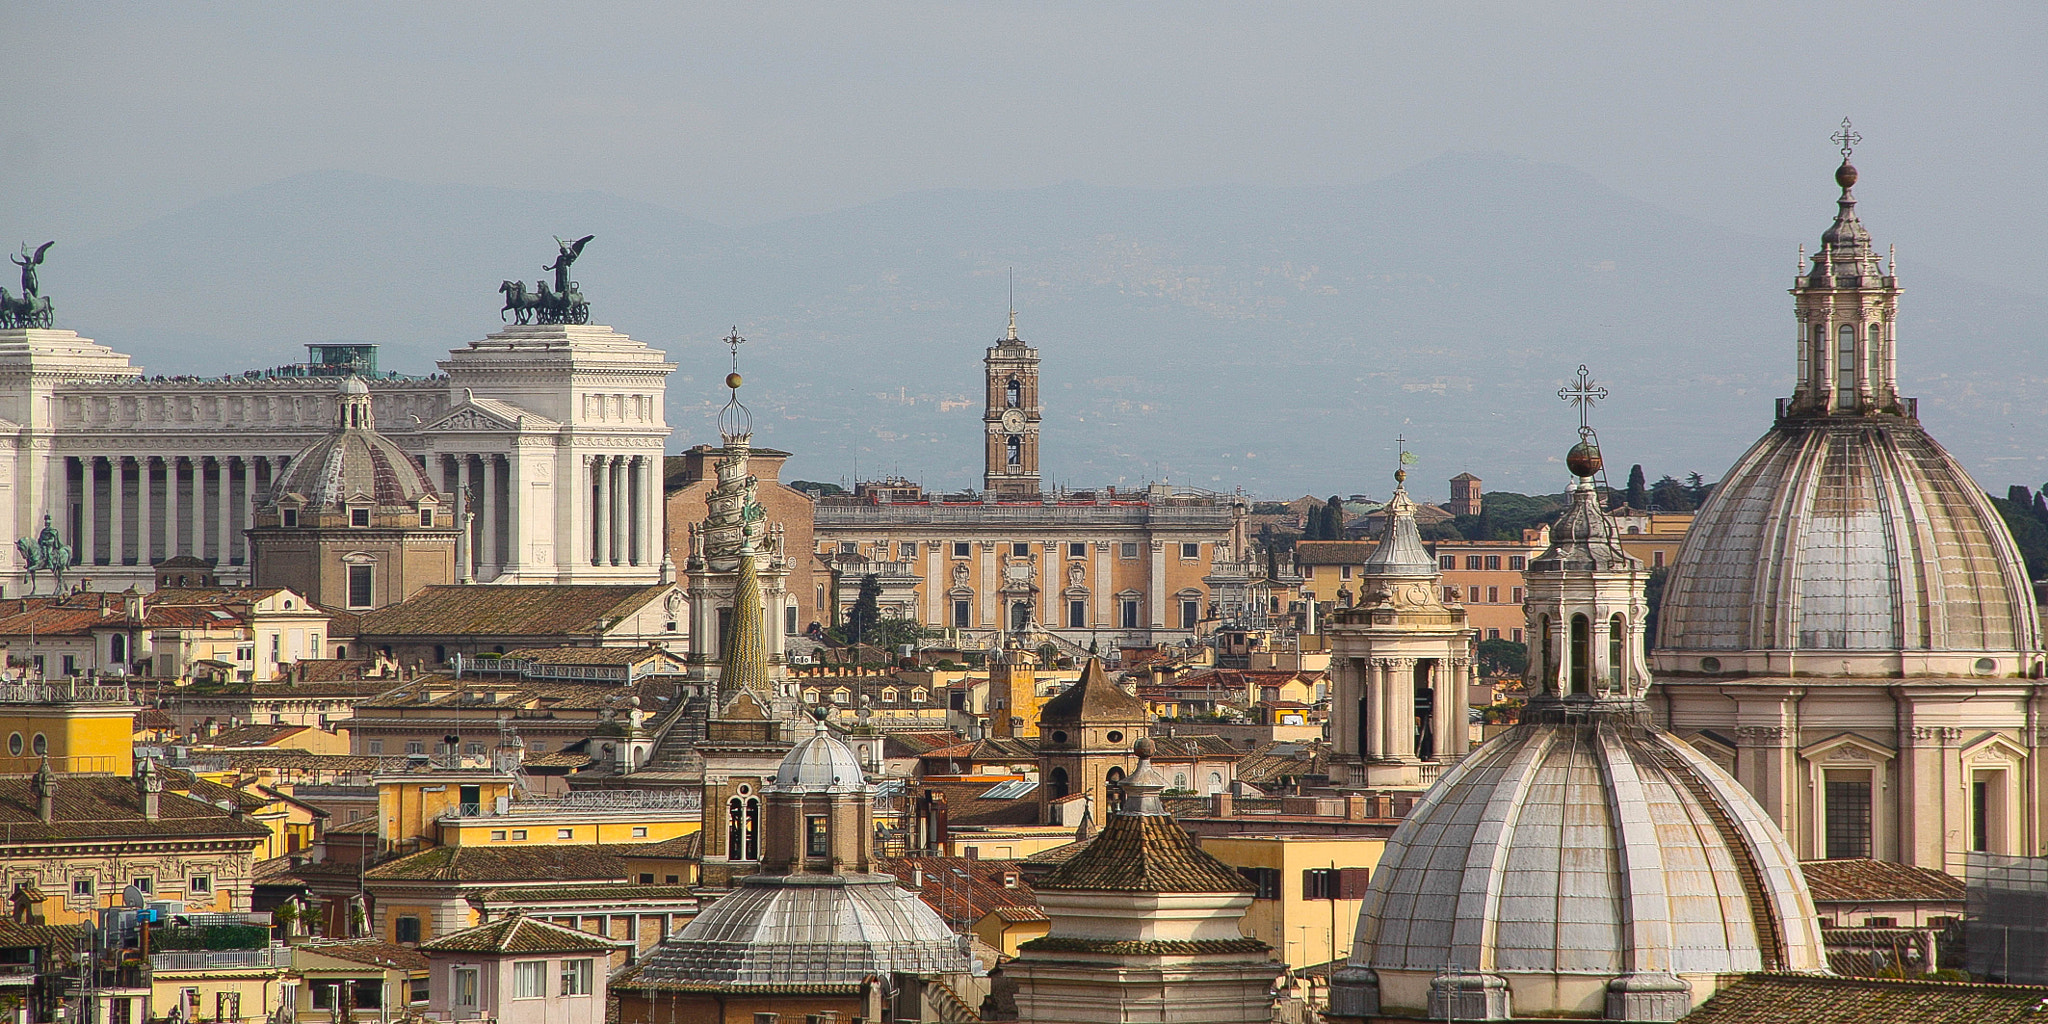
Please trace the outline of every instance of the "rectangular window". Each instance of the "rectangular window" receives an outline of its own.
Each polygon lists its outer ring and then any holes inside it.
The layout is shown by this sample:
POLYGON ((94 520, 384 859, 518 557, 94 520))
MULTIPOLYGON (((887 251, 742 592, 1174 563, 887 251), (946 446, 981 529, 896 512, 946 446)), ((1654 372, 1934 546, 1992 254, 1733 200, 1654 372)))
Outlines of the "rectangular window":
POLYGON ((558 840, 569 840, 574 838, 574 828, 558 828, 557 835, 558 840))
POLYGON ((1457 559, 1455 555, 1440 555, 1439 560, 1440 568, 1444 570, 1456 570, 1457 559))
POLYGON ((333 1010, 336 1006, 337 982, 314 981, 311 986, 312 1007, 317 1010, 333 1010))
POLYGON ((839 551, 840 555, 853 556, 857 554, 857 542, 851 541, 843 541, 839 543, 839 551))
POLYGON ((485 745, 481 742, 472 742, 465 745, 465 752, 472 756, 482 756, 485 752, 485 745))
POLYGON ((1487 639, 1492 640, 1496 640, 1500 639, 1500 630, 1497 628, 1489 628, 1487 631, 1487 639))
POLYGON ((421 939, 421 919, 415 915, 401 915, 396 918, 394 924, 394 940, 401 943, 418 943, 421 939))
POLYGON ((459 967, 452 970, 453 986, 453 1002, 455 1006, 472 1007, 478 1006, 479 978, 479 969, 472 967, 459 967))
POLYGON ((1136 599, 1126 599, 1121 602, 1121 616, 1122 628, 1129 629, 1136 629, 1139 625, 1139 605, 1136 599))
POLYGON ((423 1004, 429 1002, 431 993, 430 980, 426 978, 411 978, 408 984, 408 1002, 412 1004, 423 1004))
POLYGON ((370 510, 366 508, 351 508, 350 513, 350 526, 355 527, 368 527, 370 523, 370 510))
POLYGON ((1524 633, 1522 628, 1515 628, 1511 630, 1511 636, 1514 643, 1524 643, 1524 633))
POLYGON ((954 542, 952 545, 952 555, 956 558, 966 558, 970 556, 970 542, 954 542))
POLYGON ((1120 557, 1123 559, 1136 559, 1138 556, 1138 544, 1130 542, 1120 543, 1120 557))
POLYGON ((1868 858, 1871 853, 1871 782, 1867 771, 1853 772, 1828 772, 1825 784, 1826 819, 1825 834, 1827 859, 1868 858))
POLYGON ((527 838, 527 830, 519 829, 521 830, 511 830, 511 841, 525 841, 527 838))
POLYGON ((546 961, 541 960, 533 961, 515 961, 513 965, 513 999, 531 999, 544 998, 546 994, 545 977, 546 961))
POLYGON ((1977 852, 1990 852, 1990 830, 1989 826, 1991 807, 1989 783, 1980 777, 1972 781, 1971 788, 1972 829, 1971 850, 1977 852))
POLYGON ((94 895, 95 885, 93 878, 81 877, 73 880, 73 892, 75 896, 90 897, 94 895))
POLYGON ((1340 578, 1344 580, 1350 580, 1352 577, 1352 566, 1342 566, 1340 572, 1340 578))
POLYGON ((1281 899, 1281 873, 1279 869, 1258 867, 1251 868, 1239 867, 1236 871, 1247 880, 1251 882, 1255 888, 1254 899, 1281 899))
POLYGON ((829 835, 826 816, 814 815, 806 817, 806 855, 810 857, 829 857, 829 835))
POLYGON ((1483 568, 1483 557, 1479 555, 1467 555, 1465 562, 1465 568, 1468 570, 1479 570, 1483 568))
POLYGON ((77 660, 76 655, 70 654, 66 654, 62 656, 63 674, 68 677, 77 675, 77 660))
POLYGON ((1455 586, 1444 586, 1443 601, 1450 603, 1455 603, 1459 600, 1460 589, 1455 586))
POLYGON ((348 565, 347 570, 347 588, 348 608, 368 608, 374 604, 373 575, 373 567, 369 565, 348 565))
POLYGON ((434 511, 430 508, 422 508, 419 513, 419 525, 423 527, 434 527, 434 511))
POLYGON ((368 740, 367 747, 367 753, 374 755, 380 755, 384 753, 384 741, 381 739, 368 740))
POLYGON ((560 994, 564 996, 585 996, 593 993, 593 979, 594 975, 592 959, 583 958, 561 961, 560 994))
POLYGON ((1067 627, 1075 629, 1086 627, 1086 612, 1085 601, 1076 599, 1068 602, 1067 627))
POLYGON ((1013 542, 1012 547, 1012 555, 1016 557, 1029 557, 1031 553, 1029 542, 1013 542))
POLYGON ((190 878, 188 884, 188 895, 209 895, 212 891, 212 881, 210 876, 198 875, 190 878))
POLYGON ((1181 618, 1181 629, 1191 630, 1196 629, 1200 616, 1199 600, 1184 600, 1180 602, 1181 618))
POLYGON ((1501 556, 1497 555, 1487 555, 1485 558, 1485 568, 1488 570, 1497 570, 1501 569, 1501 556))
POLYGON ((132 879, 132 884, 145 895, 153 894, 153 877, 149 876, 137 876, 132 879))
POLYGON ((1086 542, 1071 542, 1067 545, 1068 549, 1068 556, 1071 558, 1084 558, 1086 555, 1086 542))
POLYGON ((898 548, 899 550, 899 559, 905 561, 912 561, 916 558, 917 550, 917 546, 916 542, 909 541, 899 542, 898 548))
POLYGON ((378 1010, 382 1009, 383 984, 381 979, 355 979, 350 982, 352 1003, 353 1007, 358 1010, 378 1010))
POLYGON ((537 755, 544 754, 548 748, 547 742, 542 740, 534 740, 527 743, 527 749, 530 754, 537 755))
POLYGON ((1480 588, 1472 585, 1469 589, 1469 598, 1468 603, 1477 604, 1480 598, 1480 588))
POLYGON ((1316 579, 1316 567, 1311 565, 1303 567, 1302 572, 1303 578, 1311 580, 1316 579))
POLYGON ((1524 603, 1525 599, 1525 589, 1522 587, 1512 587, 1511 592, 1512 602, 1518 604, 1524 603))
POLYGON ((1656 549, 1653 553, 1653 568, 1661 568, 1665 566, 1665 551, 1656 549))
POLYGON ((417 755, 425 753, 425 746, 423 741, 408 741, 405 746, 405 752, 409 755, 417 755))
POLYGON ((644 838, 648 837, 648 828, 645 826, 633 826, 630 835, 634 838, 644 838))
POLYGON ((504 830, 491 830, 490 835, 491 841, 498 842, 506 841, 508 833, 504 830))
POLYGON ((1307 900, 1333 900, 1337 898, 1338 871, 1333 868, 1313 868, 1303 870, 1302 889, 1302 899, 1307 900))
POLYGON ((957 628, 965 628, 971 625, 971 619, 970 602, 966 600, 954 600, 952 611, 952 625, 957 628))
POLYGON ((1499 587, 1487 587, 1487 603, 1499 603, 1499 587))
POLYGON ((1526 569, 1526 556, 1517 555, 1509 557, 1509 570, 1522 571, 1526 569))
POLYGON ((655 881, 655 877, 654 873, 643 872, 638 874, 638 880, 640 884, 645 884, 652 885, 655 881))
POLYGON ((298 518, 298 509, 287 508, 282 511, 282 525, 287 528, 295 528, 299 525, 298 518))
POLYGON ((1200 556, 1200 547, 1199 543, 1184 543, 1180 543, 1180 557, 1184 560, 1197 560, 1200 556))

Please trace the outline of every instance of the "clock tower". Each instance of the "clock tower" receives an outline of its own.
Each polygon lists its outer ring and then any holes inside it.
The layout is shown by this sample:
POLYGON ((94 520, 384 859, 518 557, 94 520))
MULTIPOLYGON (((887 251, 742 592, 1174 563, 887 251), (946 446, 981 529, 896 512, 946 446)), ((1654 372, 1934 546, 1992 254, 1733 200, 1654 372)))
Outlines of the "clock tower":
POLYGON ((1011 312, 1007 336, 988 349, 985 360, 987 392, 985 421, 986 447, 985 491, 997 497, 1036 497, 1040 493, 1039 452, 1040 407, 1039 400, 1039 354, 1018 339, 1015 310, 1011 312))

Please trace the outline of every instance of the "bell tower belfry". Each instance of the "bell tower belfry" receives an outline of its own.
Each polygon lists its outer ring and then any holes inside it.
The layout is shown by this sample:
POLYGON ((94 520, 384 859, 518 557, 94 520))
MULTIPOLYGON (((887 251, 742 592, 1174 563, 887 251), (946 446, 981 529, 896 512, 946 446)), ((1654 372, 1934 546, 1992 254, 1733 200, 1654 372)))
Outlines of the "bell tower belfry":
POLYGON ((1011 310, 1007 335, 988 350, 985 358, 986 386, 985 430, 986 450, 984 490, 994 496, 1036 497, 1040 493, 1039 446, 1041 411, 1039 395, 1039 352, 1020 341, 1017 331, 1015 310, 1011 310))

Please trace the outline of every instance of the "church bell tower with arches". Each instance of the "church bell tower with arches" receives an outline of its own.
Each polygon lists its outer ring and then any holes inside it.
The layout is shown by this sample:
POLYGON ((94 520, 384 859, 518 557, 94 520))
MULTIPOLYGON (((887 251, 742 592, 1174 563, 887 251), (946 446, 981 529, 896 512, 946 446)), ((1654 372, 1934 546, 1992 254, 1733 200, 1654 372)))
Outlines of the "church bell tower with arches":
POLYGON ((1041 490, 1039 463, 1039 434, 1041 415, 1039 392, 1039 352, 1020 341, 1017 331, 1015 310, 1011 310, 1007 335, 987 350, 985 427, 986 451, 984 490, 994 497, 1037 497, 1041 490))

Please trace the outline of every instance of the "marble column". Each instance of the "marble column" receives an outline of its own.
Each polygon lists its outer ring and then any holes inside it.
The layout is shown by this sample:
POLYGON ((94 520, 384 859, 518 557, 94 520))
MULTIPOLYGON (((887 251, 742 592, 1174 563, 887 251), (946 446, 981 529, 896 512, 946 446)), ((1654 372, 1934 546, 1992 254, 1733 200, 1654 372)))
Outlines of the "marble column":
POLYGON ((154 457, 145 455, 138 457, 139 478, 138 482, 137 549, 137 564, 145 568, 153 564, 155 552, 155 526, 153 492, 154 457))
MULTIPOLYGON (((242 521, 245 527, 254 525, 254 516, 259 487, 259 465, 265 461, 263 456, 244 456, 243 463, 244 491, 242 505, 242 521)), ((252 585, 254 567, 253 548, 245 532, 240 543, 244 565, 250 567, 252 585)))
POLYGON ((89 566, 97 563, 96 492, 96 456, 86 456, 79 459, 82 471, 80 534, 72 540, 79 546, 75 556, 78 563, 89 566))
POLYGON ((178 557, 181 553, 182 538, 178 523, 180 500, 179 463, 181 459, 177 456, 166 456, 164 460, 165 468, 165 543, 164 554, 166 559, 178 557))
POLYGON ((610 565, 617 566, 623 562, 622 555, 626 540, 626 521, 624 512, 628 499, 625 486, 624 457, 611 455, 608 459, 608 472, 611 488, 607 505, 609 513, 611 530, 611 542, 608 556, 610 565))
POLYGON ((612 547, 610 506, 612 501, 610 468, 608 456, 592 456, 591 467, 596 489, 596 496, 592 506, 592 512, 595 523, 595 536, 592 565, 607 565, 612 547))
POLYGON ((500 561, 498 522, 503 507, 497 490, 499 477, 495 455, 481 455, 480 518, 482 525, 480 564, 489 568, 484 575, 494 578, 500 561))
POLYGON ((1369 721, 1367 725, 1367 748, 1364 756, 1375 759, 1384 757, 1388 748, 1387 733, 1387 712, 1385 696, 1387 667, 1384 661, 1374 660, 1364 663, 1365 687, 1369 721))
POLYGON ((1094 602, 1092 625, 1098 629, 1115 623, 1113 605, 1112 541, 1092 541, 1095 560, 1093 579, 1093 592, 1094 602))
MULTIPOLYGON (((455 456, 456 482, 455 489, 458 494, 463 495, 461 507, 462 511, 470 513, 470 522, 463 527, 466 533, 463 551, 464 564, 458 566, 458 574, 466 579, 473 577, 477 563, 477 520, 482 518, 476 515, 478 496, 474 488, 469 455, 455 456)), ((464 525, 458 515, 458 525, 464 525)))
POLYGON ((215 525, 216 529, 216 548, 219 567, 224 568, 231 564, 231 539, 235 520, 232 493, 231 457, 223 455, 216 457, 218 475, 215 525))
POLYGON ((110 521, 110 547, 109 564, 116 566, 125 564, 126 534, 126 505, 125 484, 127 456, 115 456, 110 461, 110 483, 112 494, 112 517, 110 521))
POLYGON ((1155 630, 1164 628, 1168 620, 1166 616, 1165 571, 1165 542, 1154 540, 1149 544, 1150 566, 1148 589, 1146 599, 1148 606, 1147 620, 1155 630))
POLYGON ((1432 696, 1432 749, 1437 761, 1448 764, 1455 755, 1451 732, 1458 708, 1452 696, 1461 673, 1450 663, 1440 659, 1431 663, 1430 680, 1432 696))
POLYGON ((207 518, 206 469, 207 457, 203 455, 192 456, 193 469, 191 539, 194 556, 203 561, 208 557, 209 524, 207 518))
POLYGON ((1390 669, 1390 677, 1387 691, 1390 708, 1389 723, 1393 741, 1389 749, 1390 756, 1412 761, 1416 756, 1414 697, 1414 659, 1394 659, 1390 669))
MULTIPOLYGON (((644 518, 641 511, 641 459, 637 456, 627 456, 622 459, 621 481, 625 498, 621 503, 621 515, 625 525, 624 536, 621 543, 623 564, 635 566, 640 565, 641 529, 644 518)), ((770 612, 774 611, 771 603, 770 612)))

